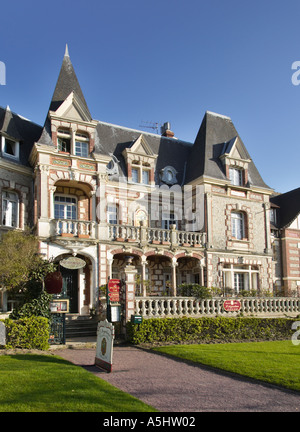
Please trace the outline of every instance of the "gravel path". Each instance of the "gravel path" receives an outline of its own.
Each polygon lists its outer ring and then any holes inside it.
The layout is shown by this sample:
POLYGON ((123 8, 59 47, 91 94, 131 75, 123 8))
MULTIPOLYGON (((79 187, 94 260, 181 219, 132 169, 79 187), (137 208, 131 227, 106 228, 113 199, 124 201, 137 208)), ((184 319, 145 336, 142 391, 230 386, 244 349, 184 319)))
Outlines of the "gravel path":
POLYGON ((300 393, 286 391, 273 386, 266 385, 224 373, 212 371, 204 367, 188 364, 182 361, 178 361, 149 351, 129 346, 115 346, 113 353, 113 372, 107 373, 94 366, 95 356, 95 349, 57 349, 54 353, 78 365, 82 366, 95 375, 163 412, 300 412, 300 393))

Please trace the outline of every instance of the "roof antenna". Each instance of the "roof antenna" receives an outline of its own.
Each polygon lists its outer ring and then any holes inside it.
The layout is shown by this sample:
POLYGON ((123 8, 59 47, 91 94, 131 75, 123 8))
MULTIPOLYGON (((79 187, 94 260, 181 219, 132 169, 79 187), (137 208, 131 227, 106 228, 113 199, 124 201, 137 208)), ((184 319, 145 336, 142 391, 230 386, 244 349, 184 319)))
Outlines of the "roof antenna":
POLYGON ((159 131, 159 127, 163 124, 156 122, 146 122, 144 121, 142 122, 146 124, 140 125, 139 126, 139 127, 151 129, 155 130, 158 135, 159 131))

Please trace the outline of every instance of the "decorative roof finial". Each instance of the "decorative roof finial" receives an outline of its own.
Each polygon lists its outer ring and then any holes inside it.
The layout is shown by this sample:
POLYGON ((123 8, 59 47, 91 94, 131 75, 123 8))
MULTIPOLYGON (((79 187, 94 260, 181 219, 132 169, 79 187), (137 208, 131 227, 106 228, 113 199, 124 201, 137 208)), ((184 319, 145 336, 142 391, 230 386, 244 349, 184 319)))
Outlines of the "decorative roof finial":
POLYGON ((68 56, 69 58, 68 44, 66 44, 65 52, 65 56, 68 56))

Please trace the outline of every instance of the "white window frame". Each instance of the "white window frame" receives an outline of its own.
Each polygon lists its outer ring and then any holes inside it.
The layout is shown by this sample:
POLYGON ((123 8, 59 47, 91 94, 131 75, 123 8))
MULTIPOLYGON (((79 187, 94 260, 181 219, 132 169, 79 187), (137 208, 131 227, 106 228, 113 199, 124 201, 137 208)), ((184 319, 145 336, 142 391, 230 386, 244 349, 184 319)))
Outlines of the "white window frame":
POLYGON ((110 224, 114 225, 118 224, 118 205, 114 203, 109 203, 107 206, 107 222, 110 224))
POLYGON ((244 273, 236 272, 234 272, 234 290, 237 295, 240 291, 244 291, 246 289, 245 286, 245 278, 246 278, 248 274, 244 273))
POLYGON ((72 143, 72 137, 71 132, 70 130, 60 129, 59 127, 57 134, 57 147, 58 151, 64 152, 67 153, 71 153, 72 143), (66 140, 70 141, 69 142, 69 149, 65 148, 64 150, 63 146, 66 145, 66 140))
POLYGON ((131 170, 131 181, 134 183, 138 183, 146 185, 150 185, 150 167, 146 166, 145 166, 141 163, 132 163, 131 170), (133 176, 133 172, 134 170, 135 174, 133 176))
POLYGON ((59 194, 55 194, 53 199, 54 201, 54 219, 59 220, 59 219, 66 220, 77 220, 78 208, 78 204, 77 197, 70 195, 59 194), (65 204, 64 207, 64 216, 63 218, 59 217, 57 218, 55 214, 55 205, 58 204, 65 204), (67 206, 71 206, 71 208, 75 208, 75 218, 71 217, 72 218, 66 216, 68 216, 67 212, 68 212, 67 206), (66 198, 73 200, 73 202, 61 201, 56 202, 55 199, 58 197, 67 199, 66 198))
POLYGON ((139 183, 139 169, 134 167, 132 167, 132 182, 137 183, 139 183), (133 174, 134 172, 134 176, 133 174))
POLYGON ((19 142, 11 138, 10 138, 3 136, 1 138, 1 150, 3 155, 9 158, 16 159, 14 160, 19 160, 19 142), (7 140, 14 144, 14 153, 13 155, 5 151, 6 141, 7 140))
POLYGON ((229 266, 223 268, 223 274, 224 286, 230 288, 235 291, 237 295, 241 289, 246 291, 253 290, 259 290, 259 269, 256 267, 251 265, 243 267, 239 267, 232 264, 229 266))
POLYGON ((229 177, 232 184, 236 186, 242 186, 243 184, 243 170, 239 168, 234 167, 230 167, 229 170, 229 177))
POLYGON ((142 169, 142 183, 146 185, 149 185, 150 179, 150 171, 145 169, 142 169), (146 175, 146 179, 145 177, 146 175))
POLYGON ((19 226, 19 198, 16 192, 12 191, 4 190, 2 192, 2 218, 1 222, 3 226, 18 228, 19 226), (7 197, 6 198, 5 194, 12 195, 7 197), (14 211, 14 207, 15 205, 15 209, 14 211), (14 198, 12 196, 13 194, 14 198))
POLYGON ((244 213, 240 212, 231 212, 231 229, 232 237, 238 240, 243 240, 245 237, 245 217, 244 213))
POLYGON ((86 133, 78 131, 75 134, 74 153, 77 156, 84 157, 88 157, 89 155, 89 137, 86 133), (77 148, 79 145, 80 150, 78 152, 77 148), (84 148, 84 152, 83 150, 84 148))

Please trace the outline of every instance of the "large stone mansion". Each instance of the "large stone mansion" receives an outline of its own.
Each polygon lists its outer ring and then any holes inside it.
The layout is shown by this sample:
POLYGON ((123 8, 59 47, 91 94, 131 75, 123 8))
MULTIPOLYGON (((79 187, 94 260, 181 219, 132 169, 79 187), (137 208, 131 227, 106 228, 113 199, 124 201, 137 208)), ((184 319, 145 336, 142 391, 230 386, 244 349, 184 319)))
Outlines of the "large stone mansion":
MULTIPOLYGON (((138 287, 140 295, 176 295, 178 286, 183 283, 195 283, 218 288, 223 292, 231 294, 246 290, 261 292, 298 292, 300 284, 300 189, 279 196, 264 182, 234 125, 229 117, 206 111, 194 143, 185 142, 175 137, 169 123, 165 123, 159 135, 107 123, 93 119, 79 84, 67 50, 62 65, 44 125, 40 126, 5 108, 0 108, 0 129, 1 143, 0 166, 0 232, 33 226, 40 241, 40 252, 45 258, 60 261, 66 257, 75 256, 85 261, 85 266, 75 270, 60 267, 70 300, 70 312, 84 316, 98 303, 99 287, 107 283, 108 278, 122 278, 125 265, 129 258, 138 271, 138 287)), ((5 291, 0 297, 0 310, 10 309, 10 299, 5 291)))

